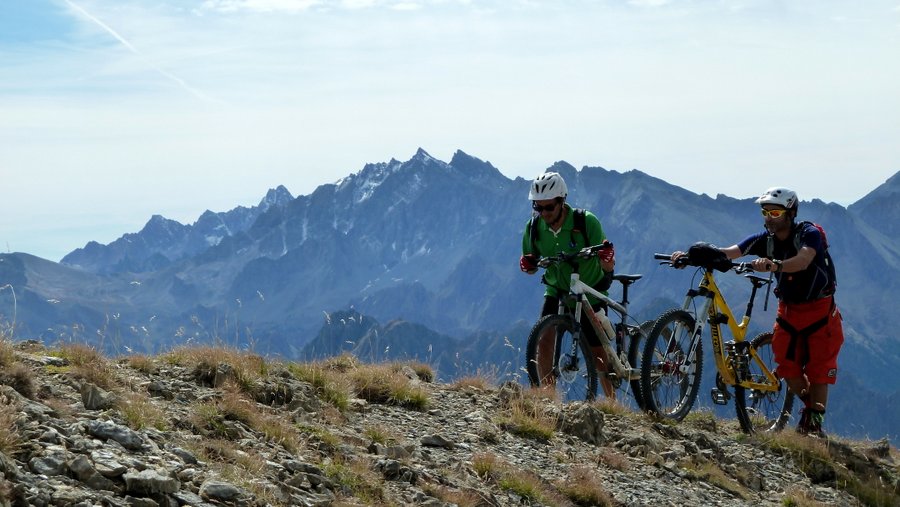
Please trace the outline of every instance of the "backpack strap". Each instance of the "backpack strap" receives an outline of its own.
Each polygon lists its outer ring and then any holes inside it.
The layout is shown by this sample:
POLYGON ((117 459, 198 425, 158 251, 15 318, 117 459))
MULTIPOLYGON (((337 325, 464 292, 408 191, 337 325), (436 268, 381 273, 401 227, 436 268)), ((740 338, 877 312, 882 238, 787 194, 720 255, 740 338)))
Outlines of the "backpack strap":
POLYGON ((531 242, 531 250, 532 254, 539 255, 537 248, 538 224, 539 216, 533 216, 530 223, 529 228, 529 234, 531 242))
POLYGON ((584 247, 591 246, 588 239, 586 221, 586 211, 581 208, 575 208, 573 214, 574 223, 573 232, 573 236, 576 232, 580 232, 583 238, 584 242, 584 247))
MULTIPOLYGON (((582 235, 584 243, 583 247, 591 246, 588 239, 586 221, 586 210, 576 207, 573 211, 573 218, 574 222, 573 229, 573 236, 578 232, 582 235)), ((538 222, 541 218, 537 216, 532 216, 529 227, 529 234, 531 242, 531 252, 538 255, 537 242, 539 233, 538 222)))
MULTIPOLYGON (((793 243, 796 252, 800 252, 800 238, 801 232, 807 224, 815 226, 821 230, 822 229, 815 224, 808 221, 802 221, 792 225, 792 235, 793 243)), ((767 236, 767 252, 766 257, 770 259, 774 258, 774 234, 770 233, 767 236)), ((827 250, 827 243, 824 239, 824 233, 823 236, 823 245, 825 250, 827 250)))

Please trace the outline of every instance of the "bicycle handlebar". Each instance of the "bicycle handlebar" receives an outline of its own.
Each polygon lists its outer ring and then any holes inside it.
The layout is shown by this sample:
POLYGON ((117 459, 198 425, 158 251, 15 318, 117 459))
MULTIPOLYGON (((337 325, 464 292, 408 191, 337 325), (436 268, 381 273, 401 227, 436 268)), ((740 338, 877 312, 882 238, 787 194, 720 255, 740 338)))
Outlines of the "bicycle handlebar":
MULTIPOLYGON (((711 270, 712 267, 705 265, 691 264, 687 255, 682 256, 676 261, 672 262, 672 254, 654 253, 654 259, 666 261, 662 264, 667 264, 675 268, 680 268, 690 265, 711 270)), ((739 274, 755 272, 750 262, 738 262, 730 261, 731 267, 735 272, 739 274)))
POLYGON ((570 253, 561 252, 555 256, 541 257, 536 263, 539 267, 546 268, 554 264, 561 262, 571 263, 578 259, 585 259, 595 256, 599 251, 614 248, 612 243, 608 242, 598 245, 589 246, 581 249, 576 252, 570 253))

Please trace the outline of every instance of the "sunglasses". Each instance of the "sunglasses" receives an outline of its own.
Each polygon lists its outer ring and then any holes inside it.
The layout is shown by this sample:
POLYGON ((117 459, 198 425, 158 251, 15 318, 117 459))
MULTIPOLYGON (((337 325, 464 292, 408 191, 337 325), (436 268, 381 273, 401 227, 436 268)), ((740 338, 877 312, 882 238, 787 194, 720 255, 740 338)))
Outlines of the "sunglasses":
POLYGON ((533 210, 539 213, 541 213, 545 211, 550 212, 556 209, 559 203, 555 202, 542 206, 533 201, 532 206, 533 210))
POLYGON ((785 209, 775 209, 769 210, 765 209, 761 209, 761 212, 764 217, 768 217, 776 219, 780 218, 786 214, 789 211, 785 209))

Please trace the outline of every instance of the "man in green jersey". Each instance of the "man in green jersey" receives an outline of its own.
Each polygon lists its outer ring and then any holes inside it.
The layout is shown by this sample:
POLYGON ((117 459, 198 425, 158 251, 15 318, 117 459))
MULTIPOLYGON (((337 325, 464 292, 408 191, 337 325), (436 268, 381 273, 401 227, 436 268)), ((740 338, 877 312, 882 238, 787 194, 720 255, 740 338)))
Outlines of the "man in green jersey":
MULTIPOLYGON (((555 172, 547 172, 536 177, 530 187, 529 198, 532 202, 534 215, 526 226, 523 238, 520 270, 531 275, 537 272, 537 259, 564 253, 573 253, 587 246, 597 245, 607 242, 599 219, 589 211, 572 208, 566 201, 567 187, 561 175, 555 172)), ((614 250, 611 245, 606 249, 599 250, 598 256, 578 261, 579 274, 582 282, 604 293, 612 283, 612 276, 615 264, 614 250)), ((572 267, 564 263, 559 263, 546 268, 542 281, 546 286, 541 316, 558 313, 559 298, 568 293, 572 267)), ((607 372, 606 357, 593 327, 584 313, 581 317, 582 330, 593 350, 598 372, 607 372)), ((538 370, 542 384, 553 381, 548 376, 552 368, 554 340, 550 338, 540 340, 538 354, 538 370)), ((614 397, 614 390, 605 375, 601 375, 601 383, 607 397, 614 397)), ((593 297, 589 296, 593 309, 603 311, 593 297)))

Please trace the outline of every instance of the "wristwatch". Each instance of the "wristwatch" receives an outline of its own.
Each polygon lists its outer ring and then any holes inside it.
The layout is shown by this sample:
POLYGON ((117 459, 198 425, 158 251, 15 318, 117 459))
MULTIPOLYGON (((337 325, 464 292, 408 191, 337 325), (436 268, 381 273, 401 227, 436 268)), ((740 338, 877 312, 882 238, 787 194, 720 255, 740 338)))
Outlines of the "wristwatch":
POLYGON ((783 267, 783 263, 781 260, 773 259, 772 261, 775 266, 774 272, 778 273, 782 271, 783 267))

